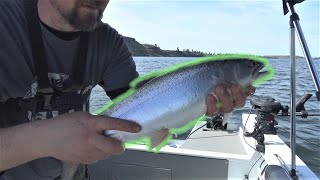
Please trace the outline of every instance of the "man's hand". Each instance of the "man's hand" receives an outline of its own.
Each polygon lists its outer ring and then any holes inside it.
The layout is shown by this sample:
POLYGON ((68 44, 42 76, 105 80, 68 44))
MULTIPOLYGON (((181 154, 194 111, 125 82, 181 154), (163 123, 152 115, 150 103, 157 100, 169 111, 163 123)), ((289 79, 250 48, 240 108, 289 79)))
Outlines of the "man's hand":
POLYGON ((44 144, 43 148, 40 152, 42 155, 57 158, 57 159, 75 164, 83 163, 84 164, 90 164, 95 162, 98 160, 102 160, 107 158, 113 154, 119 154, 123 152, 122 142, 112 138, 103 135, 103 130, 117 130, 135 133, 140 131, 141 127, 136 123, 129 121, 116 119, 103 116, 96 116, 83 112, 75 112, 77 113, 65 114, 46 121, 43 130, 44 136, 42 140, 44 144))
POLYGON ((231 88, 226 88, 221 85, 217 86, 214 92, 214 93, 218 99, 216 99, 214 95, 209 94, 206 99, 207 111, 206 115, 211 116, 215 115, 219 113, 229 113, 236 107, 243 107, 245 104, 246 98, 250 95, 252 95, 255 91, 255 87, 251 86, 247 87, 246 89, 242 89, 239 85, 232 85, 231 88))

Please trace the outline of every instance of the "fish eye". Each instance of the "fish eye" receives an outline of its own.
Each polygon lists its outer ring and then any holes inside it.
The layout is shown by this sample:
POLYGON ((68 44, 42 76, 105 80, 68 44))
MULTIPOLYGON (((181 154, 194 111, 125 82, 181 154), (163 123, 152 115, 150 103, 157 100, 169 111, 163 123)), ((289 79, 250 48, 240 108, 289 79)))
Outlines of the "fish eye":
POLYGON ((253 67, 257 65, 257 62, 255 61, 250 61, 249 67, 253 67))

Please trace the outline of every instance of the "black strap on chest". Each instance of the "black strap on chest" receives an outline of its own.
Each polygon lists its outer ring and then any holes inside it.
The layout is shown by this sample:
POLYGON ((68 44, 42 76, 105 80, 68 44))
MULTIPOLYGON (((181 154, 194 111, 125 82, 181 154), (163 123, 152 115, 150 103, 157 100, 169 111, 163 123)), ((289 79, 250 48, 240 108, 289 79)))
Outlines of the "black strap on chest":
MULTIPOLYGON (((28 25, 30 44, 31 45, 35 71, 34 75, 36 75, 38 84, 40 89, 42 89, 50 87, 50 82, 48 78, 48 66, 47 64, 45 50, 42 37, 40 22, 37 6, 38 0, 24 0, 23 2, 25 7, 25 11, 28 25)), ((79 46, 77 50, 77 54, 73 61, 73 71, 71 77, 73 80, 73 84, 78 86, 82 86, 84 82, 84 75, 86 71, 86 59, 88 48, 88 32, 82 32, 80 36, 79 46)))
POLYGON ((20 99, 22 98, 14 99, 10 99, 8 100, 4 103, 0 103, 0 110, 11 112, 27 111, 34 112, 59 111, 57 112, 61 113, 68 112, 71 110, 80 111, 88 111, 89 106, 86 106, 86 109, 83 109, 83 105, 86 104, 89 99, 90 95, 90 92, 89 92, 85 94, 76 94, 73 92, 66 92, 59 95, 56 94, 50 95, 50 100, 47 105, 45 97, 47 95, 37 95, 36 97, 27 99, 20 99))
MULTIPOLYGON (((40 22, 37 6, 38 0, 24 0, 25 14, 27 20, 30 42, 31 47, 32 51, 33 61, 35 72, 32 74, 37 77, 37 82, 40 90, 49 88, 53 89, 53 93, 40 93, 38 92, 34 98, 26 99, 19 98, 15 99, 11 99, 4 103, 0 103, 0 109, 5 109, 11 111, 24 111, 26 110, 34 112, 40 112, 48 110, 58 110, 67 111, 70 109, 80 109, 88 101, 90 92, 83 94, 77 94, 77 92, 61 92, 54 89, 54 87, 50 87, 50 81, 48 77, 48 67, 45 50, 42 37, 40 22), (49 102, 50 107, 48 107, 48 97, 51 97, 49 102)), ((88 46, 88 32, 82 32, 80 36, 79 45, 77 50, 77 54, 73 61, 73 71, 71 77, 72 82, 72 86, 79 90, 83 88, 87 85, 85 82, 86 63, 88 46)))
POLYGON ((28 22, 29 35, 31 46, 33 59, 34 61, 35 75, 37 76, 37 80, 39 85, 39 88, 48 88, 50 84, 49 85, 50 81, 49 82, 47 71, 48 73, 48 67, 45 60, 45 52, 43 44, 43 40, 41 34, 41 30, 39 24, 38 15, 38 11, 36 3, 36 1, 32 0, 26 0, 28 1, 24 1, 25 7, 26 17, 28 22))

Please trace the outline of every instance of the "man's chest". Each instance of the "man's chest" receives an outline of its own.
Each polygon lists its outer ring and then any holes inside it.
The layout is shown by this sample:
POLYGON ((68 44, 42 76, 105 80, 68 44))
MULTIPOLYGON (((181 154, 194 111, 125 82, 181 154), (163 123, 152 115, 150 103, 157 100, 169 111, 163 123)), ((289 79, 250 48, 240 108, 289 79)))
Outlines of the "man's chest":
MULTIPOLYGON (((77 40, 70 42, 56 42, 49 38, 49 39, 44 38, 45 59, 48 72, 46 73, 51 88, 60 91, 85 93, 91 90, 100 80, 103 69, 101 68, 102 64, 99 64, 99 57, 93 53, 91 49, 89 49, 85 60, 83 64, 77 64, 78 42, 77 40), (83 84, 74 84, 74 78, 76 74, 83 78, 83 84)), ((15 57, 10 61, 5 61, 0 68, 1 77, 0 78, 0 103, 10 98, 30 98, 35 96, 40 90, 38 79, 36 75, 36 71, 33 60, 30 56, 23 56, 23 54, 30 54, 30 52, 6 52, 8 56, 15 57)), ((5 60, 1 57, 1 61, 5 60)))

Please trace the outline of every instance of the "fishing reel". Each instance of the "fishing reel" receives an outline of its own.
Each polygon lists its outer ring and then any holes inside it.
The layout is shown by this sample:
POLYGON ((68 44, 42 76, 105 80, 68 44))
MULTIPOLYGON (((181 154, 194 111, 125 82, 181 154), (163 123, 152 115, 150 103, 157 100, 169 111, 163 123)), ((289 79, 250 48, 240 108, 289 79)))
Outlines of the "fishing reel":
POLYGON ((224 114, 223 116, 223 114, 219 114, 217 115, 207 119, 206 128, 202 130, 206 131, 219 130, 224 130, 226 129, 226 125, 223 125, 224 114))
MULTIPOLYGON (((273 98, 269 97, 254 96, 250 101, 253 109, 257 111, 256 123, 255 123, 253 132, 246 132, 243 134, 247 137, 252 137, 257 140, 256 150, 260 152, 265 152, 264 139, 264 134, 270 134, 277 135, 277 127, 278 123, 275 119, 275 117, 286 117, 290 116, 289 106, 283 106, 277 101, 273 98)), ((304 104, 311 98, 312 94, 304 94, 298 101, 296 105, 296 113, 295 113, 297 117, 306 118, 309 116, 320 116, 320 113, 308 113, 305 108, 304 104)))
POLYGON ((245 132, 244 136, 248 137, 252 137, 257 141, 256 150, 263 153, 265 152, 264 138, 264 134, 271 134, 275 135, 277 134, 277 130, 276 125, 277 127, 278 123, 275 119, 275 117, 281 110, 283 114, 284 113, 288 113, 288 108, 287 106, 283 106, 278 102, 274 99, 270 97, 260 97, 256 97, 251 99, 250 102, 252 106, 253 109, 257 111, 257 113, 256 122, 254 126, 254 130, 251 132, 245 132))
POLYGON ((262 132, 264 134, 271 134, 276 135, 277 133, 275 126, 279 123, 275 120, 275 116, 282 110, 282 114, 287 114, 289 108, 286 106, 282 106, 281 103, 270 97, 258 97, 256 98, 252 98, 250 101, 251 106, 252 104, 253 109, 257 110, 257 116, 256 118, 257 124, 259 128, 262 132))

